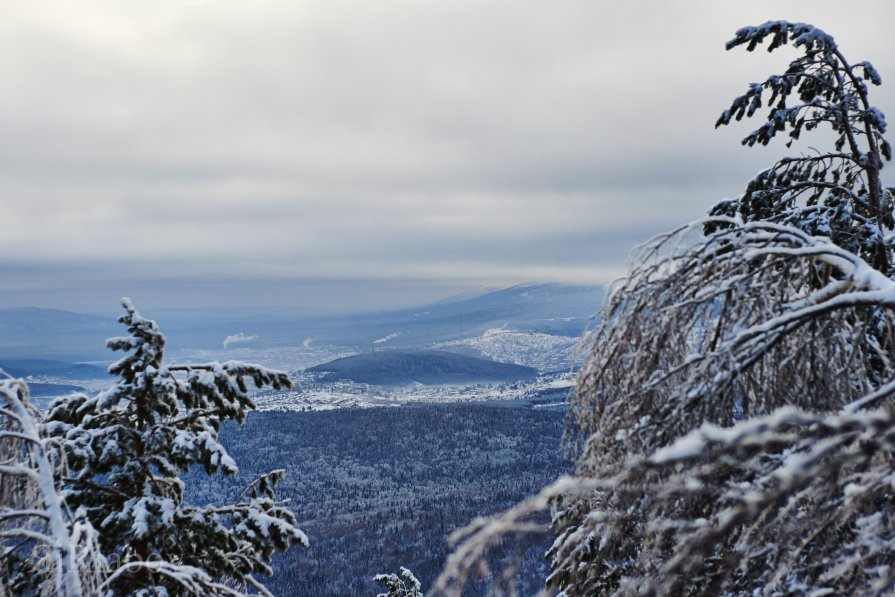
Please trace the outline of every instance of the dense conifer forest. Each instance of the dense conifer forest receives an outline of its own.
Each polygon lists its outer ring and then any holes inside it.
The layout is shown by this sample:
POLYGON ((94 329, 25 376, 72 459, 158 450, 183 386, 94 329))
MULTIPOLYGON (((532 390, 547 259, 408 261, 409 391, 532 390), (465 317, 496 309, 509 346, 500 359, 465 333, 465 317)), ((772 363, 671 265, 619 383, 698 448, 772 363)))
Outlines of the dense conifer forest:
MULTIPOLYGON (((287 473, 276 494, 288 498, 311 544, 307 550, 297 546, 275 560, 275 575, 266 583, 275 595, 376 595, 375 574, 409 567, 427 588, 441 569, 448 550, 446 535, 478 516, 496 512, 532 493, 568 469, 559 449, 563 416, 562 412, 456 404, 452 405, 309 412, 252 412, 243 426, 227 425, 222 434, 224 446, 241 467, 237 477, 209 476, 197 471, 187 482, 188 499, 196 503, 225 502, 237 495, 249 480, 272 468, 285 468, 287 473)), ((541 557, 550 543, 546 538, 527 551, 521 575, 526 594, 536 592, 543 583, 547 563, 541 557)), ((470 594, 484 593, 485 587, 469 587, 470 594)), ((498 557, 516 552, 514 546, 498 557)))

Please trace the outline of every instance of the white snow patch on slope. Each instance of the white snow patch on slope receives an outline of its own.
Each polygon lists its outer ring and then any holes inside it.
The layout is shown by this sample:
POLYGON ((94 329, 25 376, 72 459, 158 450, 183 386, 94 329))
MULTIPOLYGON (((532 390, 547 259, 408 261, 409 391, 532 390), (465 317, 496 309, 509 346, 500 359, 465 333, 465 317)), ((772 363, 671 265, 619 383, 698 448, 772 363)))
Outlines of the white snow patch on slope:
POLYGON ((536 332, 524 332, 501 328, 493 328, 484 332, 482 336, 451 341, 435 344, 435 348, 445 350, 469 347, 494 360, 533 367, 542 372, 568 370, 571 366, 573 355, 579 339, 536 332))

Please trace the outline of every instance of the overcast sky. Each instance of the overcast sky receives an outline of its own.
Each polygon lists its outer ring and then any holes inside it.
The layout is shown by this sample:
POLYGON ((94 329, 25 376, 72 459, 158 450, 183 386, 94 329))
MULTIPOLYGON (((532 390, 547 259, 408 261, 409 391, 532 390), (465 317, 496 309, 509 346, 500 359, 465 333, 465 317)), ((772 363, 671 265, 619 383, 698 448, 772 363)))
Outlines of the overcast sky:
POLYGON ((522 281, 605 282, 621 273, 626 251, 653 234, 700 216, 718 199, 739 194, 750 175, 786 153, 782 143, 753 150, 739 146, 747 124, 713 130, 716 115, 750 82, 783 70, 793 53, 725 52, 724 44, 740 26, 781 18, 811 22, 831 32, 851 61, 873 60, 885 83, 872 97, 882 111, 895 114, 895 54, 891 46, 895 2, 779 1, 467 0, 431 1, 249 0, 6 1, 0 10, 0 192, 4 208, 0 252, 0 306, 31 305, 102 311, 120 293, 140 293, 154 306, 306 304, 345 295, 345 280, 365 280, 352 301, 373 307, 445 294, 474 285, 500 286, 522 281), (334 289, 329 295, 302 294, 307 279, 334 289))

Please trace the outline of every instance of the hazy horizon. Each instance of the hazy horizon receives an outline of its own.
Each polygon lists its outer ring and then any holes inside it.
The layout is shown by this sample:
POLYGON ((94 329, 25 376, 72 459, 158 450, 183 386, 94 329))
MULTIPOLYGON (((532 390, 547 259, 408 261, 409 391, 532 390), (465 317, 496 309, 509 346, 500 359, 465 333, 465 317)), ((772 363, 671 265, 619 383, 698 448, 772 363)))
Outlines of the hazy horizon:
POLYGON ((165 279, 133 280, 95 278, 91 284, 76 284, 64 279, 55 284, 49 276, 37 285, 26 284, 0 292, 0 309, 33 308, 54 309, 98 315, 119 315, 121 308, 121 298, 129 296, 142 311, 166 312, 177 311, 184 313, 194 310, 258 313, 288 316, 319 316, 371 312, 412 307, 479 294, 532 282, 501 283, 489 284, 479 281, 294 279, 278 280, 215 279, 201 280, 165 279))

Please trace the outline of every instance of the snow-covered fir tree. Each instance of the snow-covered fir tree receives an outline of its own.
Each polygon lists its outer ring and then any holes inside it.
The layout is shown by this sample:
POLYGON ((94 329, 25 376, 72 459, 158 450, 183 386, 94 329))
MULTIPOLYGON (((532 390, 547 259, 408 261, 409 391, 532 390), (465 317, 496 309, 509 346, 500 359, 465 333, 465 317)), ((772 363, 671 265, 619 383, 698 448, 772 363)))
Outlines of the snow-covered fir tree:
POLYGON ((183 503, 184 485, 179 473, 198 466, 208 473, 235 474, 238 467, 217 439, 222 420, 242 422, 253 405, 246 381, 252 380, 255 386, 289 387, 287 374, 233 361, 195 365, 169 365, 164 362, 165 338, 154 321, 142 318, 128 299, 123 300, 126 313, 118 319, 126 326, 130 335, 106 341, 110 348, 128 353, 108 369, 120 378, 112 387, 94 396, 79 394, 54 400, 47 416, 46 431, 63 442, 71 471, 65 485, 65 502, 84 513, 99 533, 101 547, 112 569, 102 588, 109 595, 239 595, 246 593, 267 593, 255 575, 271 573, 270 560, 274 552, 298 544, 307 546, 307 537, 296 526, 296 517, 284 501, 277 501, 272 490, 284 471, 274 471, 253 482, 234 503, 222 505, 190 505, 183 503))
POLYGON ((891 190, 882 188, 878 172, 889 155, 883 114, 868 104, 863 78, 879 84, 879 76, 867 62, 850 67, 829 35, 811 25, 771 22, 740 30, 727 47, 745 44, 750 51, 768 39, 772 50, 789 40, 806 52, 784 75, 754 86, 721 117, 720 125, 759 109, 762 90, 770 90, 777 103, 764 126, 746 138, 746 144, 763 143, 790 126, 792 136, 827 121, 838 134, 833 152, 782 161, 753 181, 743 198, 717 206, 711 217, 657 237, 633 251, 627 276, 610 288, 595 329, 586 339, 588 357, 579 374, 569 417, 569 441, 578 456, 575 472, 500 515, 475 521, 451 537, 456 546, 435 586, 436 593, 457 595, 482 566, 491 548, 506 537, 545 531, 531 515, 551 509, 556 539, 548 554, 552 564, 547 587, 568 596, 601 594, 644 595, 891 594, 895 589, 895 513, 891 507, 895 462, 895 302, 890 231, 892 224, 891 190), (784 100, 794 89, 802 103, 789 109, 784 100))
POLYGON ((380 593, 376 597, 423 597, 423 593, 421 588, 421 584, 412 571, 402 566, 400 569, 400 575, 392 573, 390 574, 379 574, 374 577, 374 582, 383 586, 386 592, 380 593))
POLYGON ((881 85, 881 77, 871 63, 864 61, 852 64, 846 59, 832 36, 809 24, 771 21, 758 26, 742 28, 727 45, 728 50, 744 45, 749 52, 766 45, 771 52, 790 42, 802 52, 782 74, 771 75, 762 83, 752 83, 746 93, 737 97, 718 119, 716 127, 753 115, 765 105, 769 108, 765 122, 742 140, 745 146, 766 145, 778 134, 788 134, 788 147, 806 131, 829 127, 836 134, 833 146, 828 150, 784 158, 749 181, 744 194, 737 199, 720 202, 712 211, 712 215, 738 216, 746 221, 773 221, 797 227, 811 234, 828 237, 836 244, 860 256, 887 275, 893 274, 892 206, 895 189, 883 186, 880 174, 885 161, 891 160, 891 146, 883 137, 887 127, 884 114, 870 103, 868 84, 881 85))
POLYGON ((105 560, 98 549, 96 533, 88 522, 79 515, 73 516, 65 505, 58 490, 65 472, 64 458, 57 444, 39 433, 39 413, 30 405, 28 385, 22 380, 4 379, 0 381, 0 595, 37 595, 63 597, 81 597, 95 594, 104 580, 106 569, 105 560))

